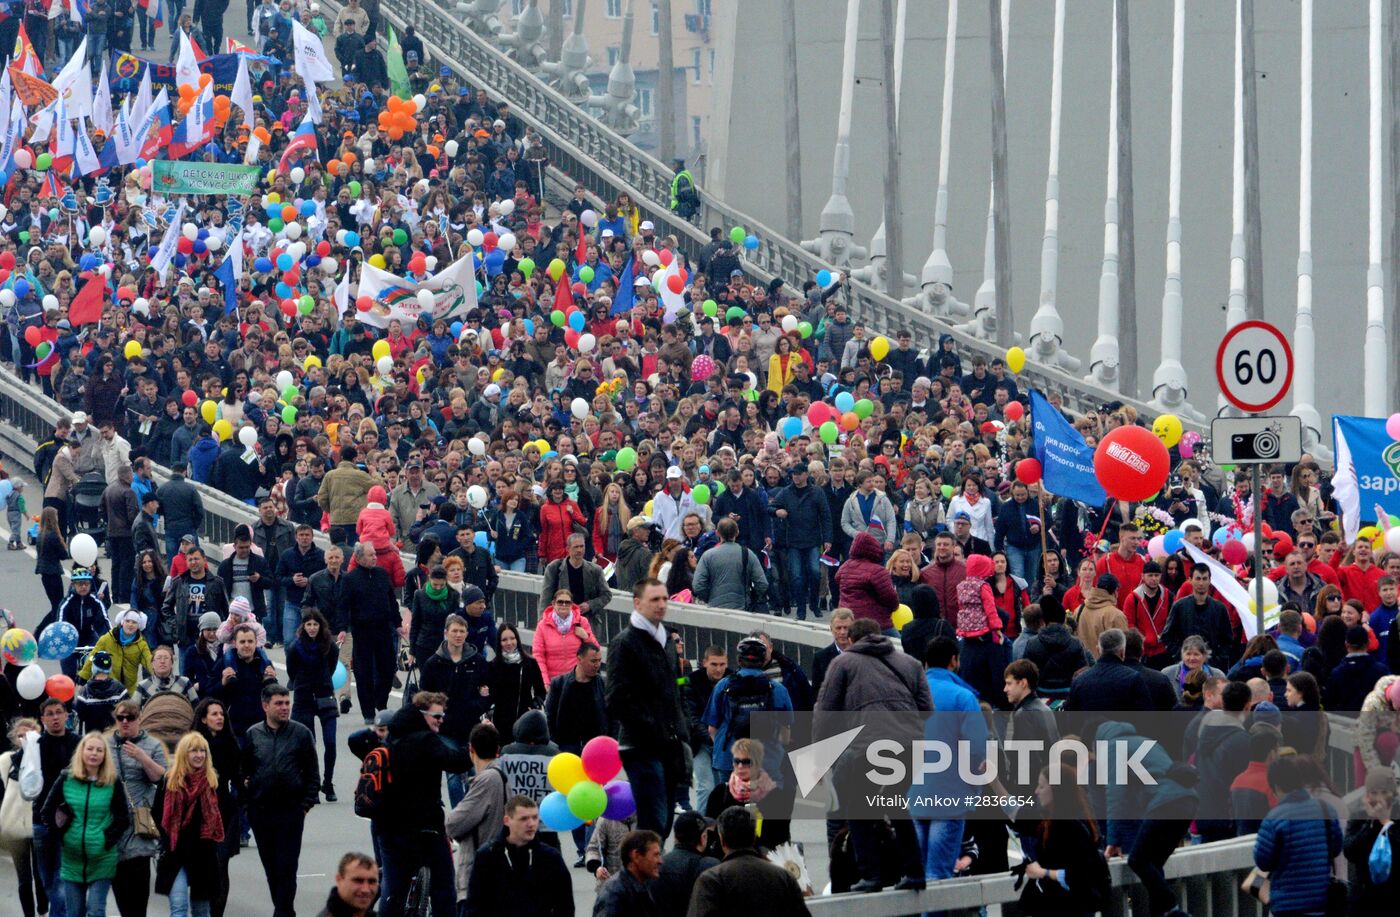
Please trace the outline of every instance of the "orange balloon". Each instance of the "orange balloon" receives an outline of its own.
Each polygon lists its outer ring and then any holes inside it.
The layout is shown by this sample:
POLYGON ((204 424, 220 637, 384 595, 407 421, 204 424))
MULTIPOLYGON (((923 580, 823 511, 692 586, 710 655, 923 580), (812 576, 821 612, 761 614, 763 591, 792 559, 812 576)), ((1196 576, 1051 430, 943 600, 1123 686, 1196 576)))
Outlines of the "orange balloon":
POLYGON ((840 419, 840 426, 848 432, 853 431, 858 428, 860 419, 857 414, 852 411, 842 415, 840 419))
POLYGON ((259 126, 253 132, 254 136, 258 138, 261 143, 266 144, 270 143, 270 133, 266 128, 259 126))
POLYGON ((347 150, 341 157, 341 161, 347 166, 351 166, 356 161, 357 157, 355 153, 347 150))
POLYGON ((414 130, 418 127, 418 123, 415 118, 410 117, 407 121, 405 128, 407 130, 414 130))
POLYGON ((387 101, 387 110, 390 112, 397 112, 403 105, 403 101, 395 96, 390 96, 387 101))
POLYGON ((284 222, 291 222, 295 220, 297 216, 297 208, 291 205, 287 205, 283 207, 281 212, 284 222))
POLYGON ((412 115, 417 112, 417 104, 413 99, 409 99, 403 101, 402 108, 412 115))
POLYGON ((399 141, 403 136, 403 130, 396 127, 388 129, 388 135, 392 141, 399 141))
POLYGON ((203 89, 212 83, 212 75, 208 73, 201 73, 198 82, 199 88, 203 89))
POLYGON ((332 160, 328 163, 328 167, 332 175, 338 175, 342 166, 339 160, 332 160))
POLYGON ((178 87, 179 94, 182 99, 192 97, 196 94, 197 88, 193 85, 183 84, 178 87))
POLYGON ((434 158, 438 158, 440 156, 440 152, 439 148, 435 145, 428 145, 426 148, 427 152, 434 158))

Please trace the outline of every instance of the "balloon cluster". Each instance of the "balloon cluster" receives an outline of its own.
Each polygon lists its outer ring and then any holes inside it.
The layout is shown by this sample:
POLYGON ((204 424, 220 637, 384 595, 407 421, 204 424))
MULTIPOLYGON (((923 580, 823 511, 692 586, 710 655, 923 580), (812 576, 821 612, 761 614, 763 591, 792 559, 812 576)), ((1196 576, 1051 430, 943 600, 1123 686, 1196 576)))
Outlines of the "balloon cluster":
POLYGON ((547 828, 557 832, 568 831, 601 817, 617 820, 625 819, 635 812, 636 806, 630 785, 624 780, 616 779, 622 768, 618 742, 610 736, 597 736, 584 746, 581 756, 566 752, 555 755, 549 762, 546 775, 554 789, 540 804, 540 816, 547 828))
MULTIPOLYGON (((212 75, 208 73, 201 73, 197 84, 183 84, 178 86, 179 98, 177 102, 177 113, 182 118, 188 115, 198 97, 213 81, 212 75)), ((216 94, 213 98, 213 122, 221 128, 228 119, 231 112, 231 101, 228 96, 216 94)))
POLYGON ((386 109, 378 114, 378 128, 388 134, 390 140, 396 142, 402 139, 406 132, 416 130, 417 126, 416 113, 426 101, 422 94, 408 100, 401 99, 396 96, 390 96, 387 101, 386 109))

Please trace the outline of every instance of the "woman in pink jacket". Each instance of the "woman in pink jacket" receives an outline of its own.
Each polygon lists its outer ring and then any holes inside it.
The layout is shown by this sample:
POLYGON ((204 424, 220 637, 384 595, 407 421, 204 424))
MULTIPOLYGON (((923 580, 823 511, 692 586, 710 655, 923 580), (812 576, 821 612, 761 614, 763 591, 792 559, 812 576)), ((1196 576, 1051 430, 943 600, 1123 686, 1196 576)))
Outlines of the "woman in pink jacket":
POLYGON ((875 620, 885 632, 894 633, 891 616, 900 604, 897 590, 890 574, 884 564, 884 550, 880 543, 867 532, 859 532, 853 541, 846 561, 840 567, 836 575, 840 605, 851 610, 857 618, 869 618, 875 620))
POLYGON ((571 594, 567 589, 556 591, 552 605, 543 611, 534 633, 532 652, 540 667, 546 688, 554 677, 566 673, 576 665, 578 649, 584 642, 598 644, 590 625, 573 602, 571 594))

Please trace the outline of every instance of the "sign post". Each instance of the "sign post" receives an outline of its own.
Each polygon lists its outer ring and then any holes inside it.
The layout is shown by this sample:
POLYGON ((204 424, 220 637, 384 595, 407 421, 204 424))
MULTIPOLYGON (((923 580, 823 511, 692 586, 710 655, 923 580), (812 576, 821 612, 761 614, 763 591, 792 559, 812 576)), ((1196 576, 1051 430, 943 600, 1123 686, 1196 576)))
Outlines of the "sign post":
POLYGON ((1239 410, 1255 416, 1243 418, 1217 418, 1212 425, 1212 444, 1217 462, 1251 465, 1254 540, 1253 555, 1257 635, 1265 631, 1265 609, 1263 579, 1262 465, 1301 460, 1301 421, 1295 417, 1260 416, 1281 402, 1290 387, 1294 368, 1291 348, 1285 335, 1276 326, 1260 321, 1245 321, 1229 329, 1219 345, 1216 360, 1216 374, 1222 396, 1239 410))

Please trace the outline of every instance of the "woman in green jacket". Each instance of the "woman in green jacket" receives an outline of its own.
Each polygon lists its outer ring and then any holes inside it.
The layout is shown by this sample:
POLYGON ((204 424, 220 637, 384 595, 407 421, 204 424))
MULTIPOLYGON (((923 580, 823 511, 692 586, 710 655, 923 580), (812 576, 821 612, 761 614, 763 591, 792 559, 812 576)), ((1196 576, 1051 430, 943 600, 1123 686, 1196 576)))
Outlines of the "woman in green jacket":
POLYGON ((104 736, 94 732, 84 736, 68 767, 54 784, 43 805, 43 821, 51 833, 61 838, 60 872, 68 917, 105 917, 107 896, 117 868, 118 844, 128 825, 129 817, 126 799, 104 736))

